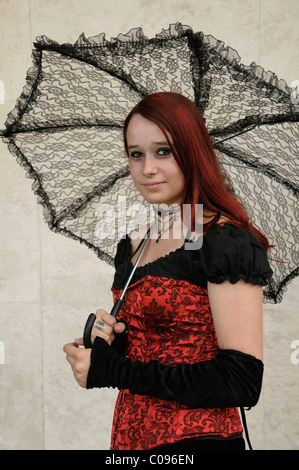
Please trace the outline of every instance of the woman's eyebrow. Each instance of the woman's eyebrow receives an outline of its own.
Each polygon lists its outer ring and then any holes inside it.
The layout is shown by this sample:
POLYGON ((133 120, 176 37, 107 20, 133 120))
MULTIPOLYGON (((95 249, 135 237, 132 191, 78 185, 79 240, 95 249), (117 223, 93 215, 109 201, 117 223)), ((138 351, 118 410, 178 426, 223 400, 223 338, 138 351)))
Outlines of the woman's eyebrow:
MULTIPOLYGON (((167 141, 158 141, 156 142, 152 142, 152 145, 167 145, 167 146, 169 145, 167 141)), ((129 149, 140 147, 140 145, 136 144, 128 146, 128 150, 129 149)))

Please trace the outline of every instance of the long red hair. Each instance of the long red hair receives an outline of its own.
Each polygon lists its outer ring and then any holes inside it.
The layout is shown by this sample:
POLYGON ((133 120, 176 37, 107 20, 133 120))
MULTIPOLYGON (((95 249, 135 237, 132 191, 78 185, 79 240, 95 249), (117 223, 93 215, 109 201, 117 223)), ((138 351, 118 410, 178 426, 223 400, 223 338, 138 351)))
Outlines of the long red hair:
MULTIPOLYGON (((205 232, 216 224, 221 216, 227 218, 230 223, 250 230, 261 243, 267 252, 270 246, 267 237, 251 223, 243 206, 231 192, 228 182, 220 169, 219 163, 203 118, 194 103, 182 95, 170 92, 161 92, 149 95, 140 101, 132 110, 127 117, 124 124, 124 138, 125 148, 128 154, 126 135, 128 125, 133 115, 138 114, 155 123, 164 134, 172 150, 174 157, 185 177, 185 192, 182 199, 182 204, 189 204, 191 208, 191 220, 195 220, 196 204, 203 204, 203 208, 216 215, 205 226, 205 232), (172 137, 173 144, 169 141, 168 134, 172 137)), ((192 228, 194 231, 194 222, 192 228)))

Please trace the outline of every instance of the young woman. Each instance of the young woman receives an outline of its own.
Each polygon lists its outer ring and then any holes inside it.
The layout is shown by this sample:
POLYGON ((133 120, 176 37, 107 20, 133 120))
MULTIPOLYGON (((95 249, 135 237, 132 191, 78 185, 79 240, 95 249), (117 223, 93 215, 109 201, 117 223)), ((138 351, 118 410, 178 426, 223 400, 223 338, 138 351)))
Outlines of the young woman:
MULTIPOLYGON (((258 401, 261 389, 263 372, 262 351, 262 288, 272 273, 267 260, 268 240, 249 221, 244 209, 231 193, 220 168, 202 117, 194 104, 183 96, 172 93, 157 93, 146 97, 131 111, 124 125, 124 139, 131 176, 136 187, 148 202, 157 208, 157 222, 152 231, 150 239, 125 296, 124 306, 118 316, 119 323, 102 308, 96 312, 101 330, 94 328, 94 345, 92 350, 79 348, 81 340, 63 347, 77 382, 83 387, 115 387, 120 389, 116 405, 113 423, 111 449, 128 450, 147 450, 155 448, 170 450, 245 449, 238 407, 254 406, 258 401), (178 220, 175 206, 183 209, 184 204, 191 208, 191 240, 183 229, 174 237, 174 227, 178 220), (198 245, 195 232, 198 203, 203 205, 203 226, 198 238, 203 242, 198 245), (162 235, 166 225, 167 237, 162 235)), ((114 299, 118 298, 139 252, 143 240, 128 235, 119 242, 115 264, 116 270, 113 285, 114 299)))

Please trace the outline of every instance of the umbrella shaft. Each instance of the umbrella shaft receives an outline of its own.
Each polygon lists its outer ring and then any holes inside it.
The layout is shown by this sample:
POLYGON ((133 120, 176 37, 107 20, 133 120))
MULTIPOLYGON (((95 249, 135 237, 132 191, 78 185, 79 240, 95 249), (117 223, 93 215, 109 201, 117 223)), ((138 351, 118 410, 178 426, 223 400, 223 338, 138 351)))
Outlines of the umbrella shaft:
POLYGON ((121 298, 119 298, 115 303, 110 313, 113 317, 117 318, 117 316, 122 305, 123 299, 121 298))
POLYGON ((150 238, 151 231, 149 231, 147 237, 139 254, 135 264, 129 276, 125 286, 122 293, 120 297, 122 300, 128 287, 130 283, 136 269, 144 252, 150 238))
POLYGON ((115 303, 112 309, 110 314, 116 318, 118 314, 121 307, 124 296, 127 289, 130 283, 136 269, 144 252, 150 238, 151 230, 149 230, 147 234, 147 237, 143 245, 139 255, 133 268, 129 276, 125 286, 120 297, 115 303))

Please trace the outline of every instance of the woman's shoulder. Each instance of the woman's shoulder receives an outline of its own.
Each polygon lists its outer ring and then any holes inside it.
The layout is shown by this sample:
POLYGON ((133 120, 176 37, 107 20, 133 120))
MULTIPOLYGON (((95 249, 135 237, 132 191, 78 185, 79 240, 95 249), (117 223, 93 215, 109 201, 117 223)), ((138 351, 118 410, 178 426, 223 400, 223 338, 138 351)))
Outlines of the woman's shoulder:
POLYGON ((224 252, 228 251, 229 253, 240 252, 248 255, 253 251, 257 250, 266 255, 266 253, 261 243, 249 229, 245 227, 237 225, 227 219, 225 219, 216 224, 204 234, 205 248, 209 250, 224 252))
POLYGON ((272 271, 269 265, 266 252, 260 242, 249 229, 238 226, 227 220, 223 220, 214 226, 203 236, 201 248, 194 255, 195 264, 201 267, 210 282, 219 283, 228 280, 234 283, 241 279, 252 283, 265 285, 268 278, 272 276, 272 271))

